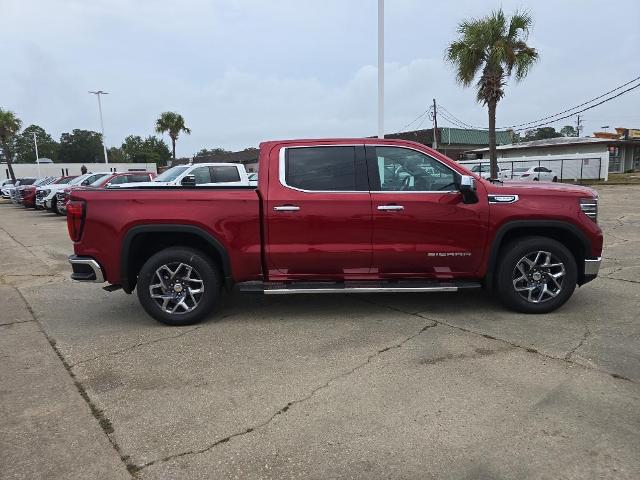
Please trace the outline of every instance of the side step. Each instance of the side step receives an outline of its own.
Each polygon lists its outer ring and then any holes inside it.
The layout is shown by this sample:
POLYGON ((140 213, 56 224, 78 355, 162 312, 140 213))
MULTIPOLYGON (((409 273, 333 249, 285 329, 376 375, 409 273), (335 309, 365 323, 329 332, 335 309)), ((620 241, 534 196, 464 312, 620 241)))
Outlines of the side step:
POLYGON ((437 281, 361 281, 331 282, 247 282, 238 284, 238 289, 243 292, 262 293, 266 295, 305 294, 338 293, 384 293, 437 292, 454 292, 462 289, 481 288, 480 282, 462 280, 445 282, 437 281))

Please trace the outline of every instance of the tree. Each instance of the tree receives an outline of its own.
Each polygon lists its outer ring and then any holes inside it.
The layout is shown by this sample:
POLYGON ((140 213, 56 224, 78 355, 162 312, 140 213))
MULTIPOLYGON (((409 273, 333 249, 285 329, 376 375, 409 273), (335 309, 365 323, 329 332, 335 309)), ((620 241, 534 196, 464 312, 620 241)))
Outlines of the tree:
POLYGON ((218 148, 208 149, 204 148, 199 151, 196 155, 197 157, 200 156, 208 156, 212 155, 225 154, 232 153, 232 152, 223 148, 218 148))
POLYGON ((561 137, 562 135, 561 133, 556 131, 554 127, 542 127, 532 130, 527 130, 523 139, 525 141, 529 141, 561 137))
POLYGON ((110 147, 108 150, 108 158, 110 163, 125 163, 128 161, 127 160, 122 150, 122 148, 118 147, 110 147))
POLYGON ((49 158, 55 162, 58 159, 59 145, 42 127, 35 125, 30 125, 23 130, 20 134, 15 137, 14 147, 16 158, 16 163, 35 163, 36 159, 36 153, 33 138, 35 133, 38 147, 38 153, 40 158, 49 158))
POLYGON ((175 149, 176 142, 180 133, 184 132, 189 135, 192 131, 186 127, 184 119, 180 114, 173 112, 163 112, 157 120, 156 123, 156 132, 161 134, 166 133, 170 136, 172 143, 172 157, 175 161, 176 156, 175 149))
POLYGON ((14 138, 21 128, 23 122, 11 111, 0 108, 0 145, 2 148, 4 156, 7 162, 7 166, 11 179, 15 183, 16 179, 12 168, 13 156, 12 145, 14 141, 14 138))
POLYGON ((75 129, 70 133, 63 133, 60 140, 59 159, 65 162, 74 163, 99 163, 103 153, 101 134, 93 131, 75 129))
POLYGON ((563 127, 560 131, 560 134, 565 137, 577 137, 578 135, 577 129, 570 125, 568 125, 563 127))
POLYGON ((462 21, 458 27, 459 38, 450 44, 446 51, 446 58, 455 68, 457 81, 464 87, 470 86, 480 71, 481 72, 477 83, 477 101, 488 107, 489 125, 489 144, 491 179, 497 179, 496 125, 496 110, 498 102, 503 98, 505 84, 514 71, 516 81, 522 80, 538 58, 538 52, 533 48, 528 46, 526 42, 532 22, 531 16, 525 12, 517 12, 508 20, 501 9, 493 12, 487 17, 462 21))
POLYGON ((171 157, 171 153, 167 145, 163 140, 153 136, 149 136, 144 140, 139 136, 130 135, 124 139, 121 149, 125 159, 130 162, 139 163, 155 163, 163 167, 171 157))

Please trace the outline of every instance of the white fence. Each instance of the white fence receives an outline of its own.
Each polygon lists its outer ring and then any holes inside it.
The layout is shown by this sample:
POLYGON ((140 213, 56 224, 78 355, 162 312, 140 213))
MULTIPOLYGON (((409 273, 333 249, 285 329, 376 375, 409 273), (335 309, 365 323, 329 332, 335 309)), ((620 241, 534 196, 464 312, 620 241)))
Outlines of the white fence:
MULTIPOLYGON (((552 170, 559 181, 576 181, 585 180, 608 179, 609 155, 588 154, 580 156, 574 155, 552 155, 529 157, 498 158, 498 164, 502 170, 512 170, 519 167, 537 167, 541 166, 552 170)), ((478 165, 482 165, 482 171, 489 171, 489 160, 485 159, 469 160, 460 161, 459 163, 470 169, 474 166, 478 165)))
MULTIPOLYGON (((76 163, 63 163, 29 164, 13 164, 14 173, 16 177, 38 177, 68 175, 80 175, 82 164, 86 167, 88 172, 113 172, 144 171, 157 172, 156 163, 88 163, 84 164, 76 163)), ((10 178, 8 169, 6 164, 1 164, 2 170, 0 173, 0 178, 10 178)))

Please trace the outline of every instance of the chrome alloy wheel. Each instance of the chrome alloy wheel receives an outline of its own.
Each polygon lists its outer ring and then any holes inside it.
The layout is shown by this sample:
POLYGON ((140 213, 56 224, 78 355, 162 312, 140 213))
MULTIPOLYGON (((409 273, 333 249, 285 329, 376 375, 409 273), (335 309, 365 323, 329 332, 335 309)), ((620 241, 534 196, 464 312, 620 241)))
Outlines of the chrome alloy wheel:
POLYGON ((562 291, 562 285, 566 272, 565 265, 555 256, 549 252, 543 251, 535 251, 527 254, 518 261, 513 271, 513 284, 514 288, 519 295, 527 301, 533 303, 542 303, 555 297, 562 291))
POLYGON ((174 262, 160 266, 155 272, 149 287, 150 296, 164 312, 172 314, 183 314, 193 311, 199 304, 202 298, 204 291, 204 283, 199 273, 191 266, 185 263, 174 262))

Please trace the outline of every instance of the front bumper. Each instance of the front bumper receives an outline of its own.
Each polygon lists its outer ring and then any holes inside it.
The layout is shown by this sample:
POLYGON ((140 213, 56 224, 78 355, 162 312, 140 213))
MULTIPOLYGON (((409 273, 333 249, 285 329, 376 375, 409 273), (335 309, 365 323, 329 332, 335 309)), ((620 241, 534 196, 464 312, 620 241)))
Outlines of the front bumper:
POLYGON ((97 261, 90 257, 83 257, 74 255, 70 255, 68 260, 72 267, 72 273, 71 278, 77 281, 99 283, 104 283, 105 281, 103 272, 101 267, 97 261))
POLYGON ((601 257, 593 259, 585 259, 584 264, 583 278, 580 284, 584 284, 589 282, 595 279, 598 275, 601 263, 601 257))

